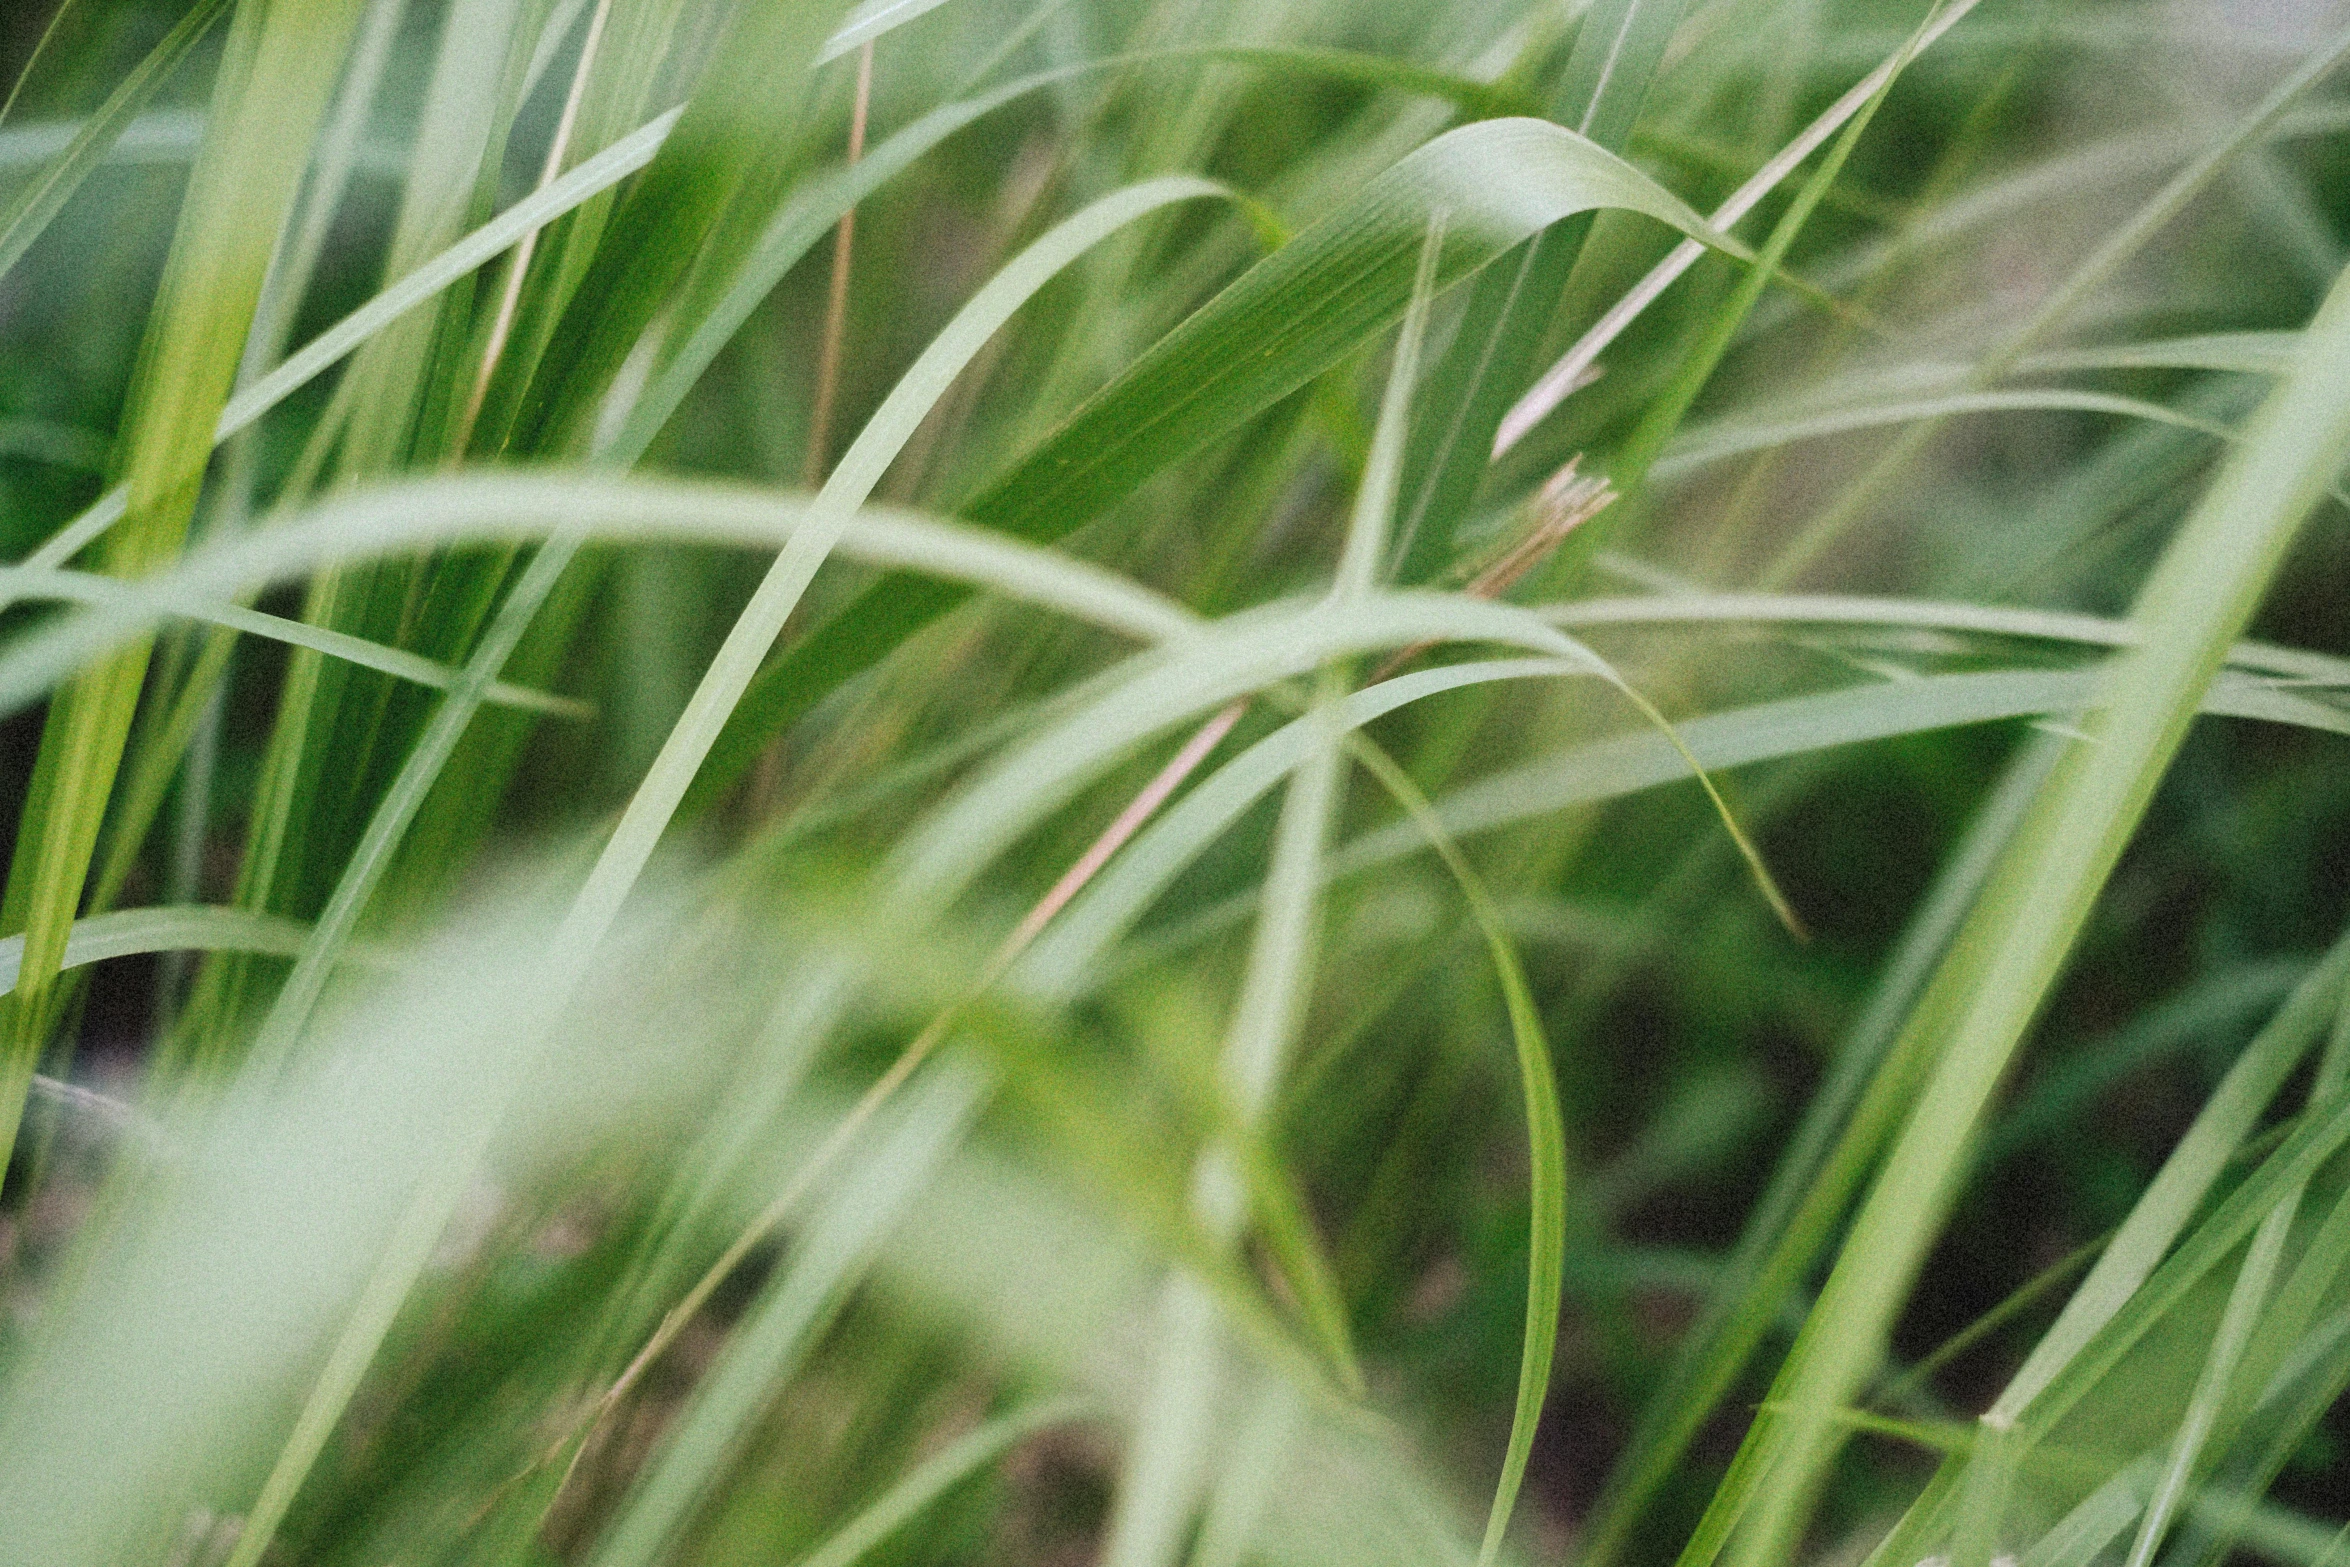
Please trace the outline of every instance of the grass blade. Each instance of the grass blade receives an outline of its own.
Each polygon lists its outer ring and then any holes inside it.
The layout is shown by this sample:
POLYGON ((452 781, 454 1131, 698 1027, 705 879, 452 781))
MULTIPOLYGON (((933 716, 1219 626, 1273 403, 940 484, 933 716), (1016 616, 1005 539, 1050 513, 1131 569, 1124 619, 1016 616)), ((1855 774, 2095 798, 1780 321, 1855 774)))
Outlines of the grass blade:
MULTIPOLYGON (((1574 212, 1612 206, 1649 215, 1734 253, 1744 253, 1646 176, 1574 133, 1539 121, 1500 118, 1463 127, 1424 145, 1372 181, 1341 210, 1301 233, 1180 324, 959 512, 975 522, 1024 538, 1055 540, 1126 495, 1159 469, 1239 427, 1399 320, 1409 302, 1422 234, 1434 212, 1447 214, 1435 285, 1439 291, 1482 267, 1544 226, 1574 212)), ((762 672, 712 756, 695 804, 705 803, 732 781, 766 737, 957 600, 952 590, 895 580, 884 582, 762 672)))
MULTIPOLYGON (((2350 456, 2350 280, 2337 284, 2305 335, 2303 352, 2167 550, 2133 613, 2144 629, 2139 647, 2118 657, 2105 684, 2106 700, 2088 722, 2096 741, 2066 757, 1993 875, 1965 930, 1919 1005, 1909 1030, 1940 1042, 1938 1065, 1860 1216, 1780 1382, 1791 1413, 1758 1426, 1747 1442, 1768 1454, 1769 1480, 1733 1560, 1737 1567, 1772 1567, 1785 1558, 1838 1440, 1828 1418, 1870 1373, 1904 1292, 1951 1199, 1972 1129, 2209 686, 2303 519, 2350 456)), ((1740 1508, 1746 1498, 1725 1490, 1715 1505, 1740 1508)))
MULTIPOLYGON (((360 0, 322 0, 311 6, 241 0, 215 93, 213 119, 194 169, 122 444, 129 524, 111 540, 106 563, 118 574, 142 573, 176 554, 194 505, 199 475, 277 237, 307 162, 309 132, 324 116, 360 0)), ((83 888, 147 666, 147 647, 134 644, 78 677, 50 710, 0 909, 0 922, 27 935, 20 987, 0 1002, 0 1166, 14 1145, 24 1086, 57 1014, 53 980, 83 888)))
POLYGON ((156 47, 75 132, 70 142, 41 174, 15 195, 0 213, 0 277, 6 276, 91 173, 108 155, 160 88, 227 10, 229 0, 196 0, 156 47))

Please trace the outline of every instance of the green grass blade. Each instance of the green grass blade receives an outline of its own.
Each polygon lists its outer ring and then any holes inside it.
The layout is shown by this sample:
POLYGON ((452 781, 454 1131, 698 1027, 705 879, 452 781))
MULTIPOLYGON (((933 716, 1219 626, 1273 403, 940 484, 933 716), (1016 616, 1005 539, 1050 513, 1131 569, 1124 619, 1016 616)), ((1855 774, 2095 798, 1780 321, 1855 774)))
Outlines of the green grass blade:
MULTIPOLYGON (((153 624, 171 616, 210 624, 295 647, 301 647, 424 686, 448 690, 460 672, 422 656, 322 627, 225 603, 214 603, 158 591, 152 578, 133 583, 96 574, 25 567, 0 567, 0 588, 25 601, 51 600, 126 609, 153 624)), ((484 690, 484 700, 497 705, 579 717, 592 709, 577 701, 498 682, 484 690)))
MULTIPOLYGON (((1929 35, 1937 16, 1931 12, 1918 31, 1882 74, 1872 94, 1858 107, 1810 177, 1802 184, 1773 228, 1756 261, 1711 315, 1661 393, 1651 400, 1640 421, 1610 463, 1609 475, 1619 490, 1631 495, 1645 482, 1654 463, 1678 431, 1690 407, 1708 383, 1764 290, 1779 276, 1790 249, 1831 187, 1903 70, 1929 35)), ((1583 557, 1604 535, 1620 508, 1584 527, 1567 549, 1583 557)))
POLYGON ((2143 399, 2102 392, 2054 387, 1954 392, 1931 398, 1875 403, 1762 422, 1694 429, 1659 458, 1653 470, 1659 479, 1675 479, 1723 459, 1832 435, 1896 425, 1936 422, 1960 415, 2005 412, 2079 411, 2163 423, 2232 441, 2238 434, 2226 426, 2143 399))
MULTIPOLYGON (((1704 247, 1684 241, 1628 291, 1511 407, 1495 428, 1492 447, 1496 459, 1512 447, 1582 384, 1615 339, 1704 254, 1704 247)), ((1918 35, 1851 88, 1708 216, 1719 229, 1731 228, 1849 120, 1873 102, 1913 55, 1933 43, 1971 11, 1978 0, 1957 0, 1938 9, 1918 35)))
POLYGON ((1606 1483, 1583 1562, 1604 1567, 1620 1557, 1633 1528, 1741 1374, 1790 1297, 1825 1252, 1910 1091, 1910 1064, 1889 1057, 1900 1027, 2055 759, 2055 741, 2044 737, 2030 744, 2014 761, 1940 872, 1838 1052, 1831 1074, 1809 1105, 1724 1271, 1606 1483))
POLYGON ((2182 1421, 2126 1559, 2126 1567, 2147 1567, 2160 1545, 2202 1458, 2206 1443, 2230 1394, 2244 1353, 2274 1281, 2301 1194, 2298 1190, 2286 1192, 2261 1222, 2239 1273, 2195 1387, 2186 1418, 2182 1421))
MULTIPOLYGON (((1693 592, 1641 597, 1588 599, 1534 607, 1553 624, 1578 630, 1617 625, 1701 625, 1711 623, 1775 623, 1893 627, 2023 638, 2096 648, 2131 646, 2141 630, 2133 621, 2070 612, 1961 602, 1829 594, 1754 594, 1693 592)), ((2227 658, 2230 668, 2321 682, 2339 681, 2350 675, 2350 658, 2241 640, 2230 647, 2227 658)))
POLYGON ((927 1073, 913 1089, 890 1128, 866 1156, 839 1177, 802 1238, 730 1339, 721 1360, 695 1392, 591 1557, 594 1567, 644 1567, 659 1556, 733 1455, 746 1430, 781 1382, 794 1372, 891 1227, 961 1139, 981 1097, 980 1081, 969 1071, 952 1069, 927 1073))
POLYGON ((2113 1543, 2143 1511, 2152 1465, 2141 1461, 2126 1467, 2085 1499, 2019 1557, 2019 1567, 2086 1567, 2113 1543))
POLYGON ((0 277, 5 277, 95 168, 99 166, 173 72, 228 9, 228 0, 195 0, 187 12, 89 118, 83 121, 70 142, 40 175, 19 191, 0 212, 0 277))
MULTIPOLYGON (((62 968, 70 969, 119 957, 174 951, 235 951, 287 956, 299 950, 306 929, 298 923, 230 907, 186 906, 119 910, 76 920, 65 945, 62 968)), ((24 947, 23 936, 0 939, 0 992, 14 989, 24 947)))
MULTIPOLYGON (((1305 741, 1292 767, 1240 991, 1218 1063, 1217 1080, 1231 1106, 1231 1139, 1204 1147, 1193 1165, 1191 1205, 1215 1245, 1228 1248, 1239 1236, 1250 1167, 1271 1158, 1257 1147, 1259 1129, 1284 1073, 1311 991, 1324 852, 1343 783, 1336 669, 1325 665, 1314 706, 1302 722, 1305 741)), ((1223 1374, 1224 1344, 1198 1280, 1178 1273, 1163 1287, 1162 1331, 1137 1433, 1125 1457, 1103 1561, 1111 1567, 1166 1567, 1177 1555, 1207 1456, 1206 1413, 1223 1374)), ((1352 605, 1371 593, 1392 508, 1408 413, 1445 220, 1441 213, 1429 220, 1364 479, 1358 489, 1329 601, 1352 605)), ((1323 1269, 1299 1264, 1319 1255, 1304 1243, 1305 1224, 1264 1199, 1286 1193, 1286 1182, 1259 1180, 1259 1208, 1270 1208, 1268 1234, 1313 1288, 1306 1300, 1308 1315, 1337 1346, 1343 1373, 1359 1388, 1341 1300, 1320 1285, 1323 1269)))
MULTIPOLYGON (((1560 213, 1567 221, 1538 225, 1523 248, 1475 285, 1453 342, 1433 370, 1406 470, 1403 506, 1399 517, 1397 579, 1410 585, 1431 581, 1457 557, 1455 533, 1488 466, 1496 428, 1529 379, 1543 334, 1582 250, 1591 219, 1560 213)), ((1610 152, 1622 151, 1685 11, 1687 0, 1599 0, 1583 12, 1569 57, 1549 103, 1549 116, 1610 152)))
POLYGON ((2015 363, 2016 374, 2119 369, 2181 369, 2264 375, 2283 374, 2298 346, 2298 333, 2286 331, 2245 331, 2208 334, 2086 347, 2025 356, 2015 363))
MULTIPOLYGON (((398 320, 515 245, 523 237, 623 181, 651 160, 677 121, 673 110, 520 200, 408 274, 226 401, 213 436, 216 444, 246 430, 279 403, 398 320)), ((128 490, 116 486, 25 559, 28 565, 58 565, 71 558, 121 520, 127 510, 128 490)))
POLYGON ((969 302, 908 370, 848 449, 735 624, 600 856, 557 940, 559 966, 582 973, 717 738, 799 598, 887 467, 962 369, 1020 304, 1100 239, 1137 219, 1177 202, 1224 195, 1222 187, 1190 177, 1170 177, 1127 188, 1067 219, 1016 257, 969 302))
MULTIPOLYGON (((1089 978, 1098 974, 1109 951, 1177 875, 1295 766, 1306 737, 1299 721, 1293 721, 1218 768, 1133 840, 1030 949, 1015 972, 1015 983, 1049 997, 1080 994, 1089 978)), ((1350 695, 1341 706, 1339 722, 1350 730, 1423 697, 1487 681, 1587 674, 1581 665, 1554 659, 1478 660, 1400 676, 1350 695)))
MULTIPOLYGON (((1409 303, 1421 239, 1432 213, 1448 215, 1435 286, 1440 290, 1478 270, 1541 228, 1571 213, 1609 206, 1644 213, 1735 253, 1744 253, 1647 177, 1573 132, 1533 120, 1500 118, 1463 127, 1429 142, 1368 183, 1344 208, 1305 230, 1194 313, 959 512, 973 521, 1023 538, 1056 539, 1122 498, 1158 470, 1239 427, 1398 321, 1409 303)), ((952 590, 894 580, 883 583, 763 671, 713 755, 695 803, 714 798, 776 729, 957 601, 952 590)))
POLYGON ((1382 595, 1351 602, 1284 605, 1218 622, 1175 650, 1138 656, 1128 677, 999 761, 902 839, 893 854, 893 878, 914 897, 943 903, 1018 836, 1133 747, 1167 727, 1213 712, 1225 703, 1341 658, 1429 641, 1491 642, 1549 656, 1603 678, 1604 666, 1578 644, 1511 606, 1423 593, 1382 595))
POLYGON ((1408 775, 1372 743, 1361 741, 1353 752, 1408 812, 1412 822, 1442 859, 1479 927, 1504 995, 1519 1071, 1529 1144, 1529 1254, 1525 1328, 1511 1430, 1478 1556, 1479 1567, 1489 1567, 1498 1557, 1523 1479, 1549 1386, 1556 1341, 1565 1256, 1567 1161, 1563 1120, 1549 1047, 1531 989, 1497 905, 1408 775))
MULTIPOLYGON (((2098 697, 2096 676, 2088 671, 2007 670, 1918 677, 1760 704, 1683 721, 1676 728, 1690 755, 1709 772, 1836 747, 1957 726, 2078 712, 2098 697)), ((1493 830, 1568 809, 1691 778, 1683 753, 1660 733, 1643 731, 1578 745, 1532 763, 1499 771, 1435 801, 1440 821, 1457 838, 1493 830)), ((1330 856, 1333 876, 1352 877, 1420 852, 1424 842, 1407 823, 1368 831, 1330 856)), ((2202 711, 2301 723, 2320 715, 2272 711, 2258 692, 2224 680, 2208 691, 2202 711)), ((1185 925, 1190 938, 1228 927, 1240 905, 1228 901, 1185 925)), ((1034 951, 1053 954, 1049 975, 1069 974, 1049 932, 1034 951)), ((1358 695, 1364 701, 1390 689, 1406 692, 1420 676, 1404 676, 1358 695)), ((1526 674, 1572 673, 1574 665, 1526 665, 1526 674)), ((2321 726, 2331 733, 2341 726, 2337 714, 2321 726)), ((1149 837, 1146 832, 1127 853, 1136 855, 1149 837)), ((1171 821, 1187 808, 1188 799, 1168 814, 1171 821)), ((1072 909, 1071 921, 1087 906, 1082 898, 1072 909)), ((1477 679, 1478 666, 1455 666, 1477 679)), ((1193 794, 1206 795, 1213 777, 1193 794)), ((1113 884, 1115 865, 1102 883, 1113 884)))
POLYGON ((817 52, 816 63, 821 64, 843 57, 895 29, 913 21, 944 4, 947 0, 862 0, 847 14, 817 52))
POLYGON ((2136 1292, 2175 1245, 2225 1169, 2228 1160, 2256 1128, 2263 1113, 2314 1044, 2350 978, 2350 935, 2345 935, 2306 976, 2230 1068, 2057 1320, 2044 1334, 1993 1405, 1993 1413, 2010 1422, 2017 1420, 2136 1292))
POLYGON ((1035 1434, 1082 1417, 1085 1406, 1066 1400, 1050 1400, 986 1421, 907 1473, 849 1522, 797 1562, 796 1567, 851 1567, 941 1495, 998 1460, 1006 1451, 1035 1434))
MULTIPOLYGON (((609 544, 703 544, 774 550, 789 543, 810 513, 810 497, 700 481, 630 478, 596 471, 535 470, 527 473, 470 473, 383 485, 335 497, 274 527, 193 551, 177 565, 136 582, 94 587, 85 575, 0 567, 0 590, 13 580, 48 586, 91 605, 82 618, 35 633, 0 654, 0 706, 20 708, 95 656, 167 622, 331 567, 467 545, 532 543, 565 534, 609 544)), ((896 508, 867 505, 843 527, 839 551, 846 558, 899 570, 932 573, 1150 643, 1186 637, 1201 623, 1182 606, 1114 573, 1048 549, 896 508)))
POLYGON ((802 5, 745 7, 735 12, 712 50, 708 68, 659 154, 621 199, 534 367, 508 442, 517 450, 553 453, 585 441, 605 393, 653 320, 685 290, 689 311, 697 280, 746 247, 799 163, 816 76, 810 66, 844 0, 812 0, 802 5))
POLYGON ((1347 51, 1262 48, 1194 48, 1135 52, 1039 72, 930 111, 869 149, 861 160, 816 180, 785 204, 742 260, 722 295, 687 331, 675 332, 649 385, 629 413, 616 446, 631 451, 645 450, 757 307, 838 218, 958 132, 1007 105, 1044 90, 1110 71, 1227 61, 1441 97, 1494 110, 1512 107, 1489 99, 1490 89, 1461 78, 1347 51))
MULTIPOLYGON (((326 111, 347 38, 358 20, 359 0, 326 0, 307 6, 241 0, 214 96, 214 116, 193 172, 121 443, 129 522, 111 538, 106 564, 120 575, 147 571, 176 554, 194 505, 199 474, 278 235, 308 160, 309 133, 326 111)), ((20 987, 0 1003, 0 1165, 14 1142, 23 1088, 54 1019, 53 977, 80 898, 147 667, 147 648, 134 644, 80 675, 51 708, 0 910, 0 923, 28 937, 20 987)))
POLYGON ((1778 1567, 1807 1514, 1838 1439, 1828 1420, 1872 1371, 1897 1308, 1951 1198, 1972 1130, 2216 673, 2303 520, 2350 456, 2350 280, 2337 285, 2305 335, 2302 354, 2255 419, 2251 431, 2167 548, 2133 613, 2145 629, 2139 647, 2118 657, 2105 684, 2106 699, 2088 721, 2095 742, 2068 755, 1993 875, 1964 932, 1923 998, 1910 1029, 1941 1041, 1938 1065, 1860 1216, 1782 1379, 1791 1414, 1749 1435, 1770 1447, 1769 1481, 1733 1560, 1737 1567, 1778 1567))

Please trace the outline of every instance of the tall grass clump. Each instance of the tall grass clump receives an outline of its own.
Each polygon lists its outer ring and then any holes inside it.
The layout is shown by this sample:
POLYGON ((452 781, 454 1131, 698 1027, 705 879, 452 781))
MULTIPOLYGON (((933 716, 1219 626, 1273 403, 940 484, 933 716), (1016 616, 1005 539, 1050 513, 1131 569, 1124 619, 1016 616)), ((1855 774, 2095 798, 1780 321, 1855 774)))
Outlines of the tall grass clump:
POLYGON ((0 699, 9 846, 0 930, 0 1561, 49 1564, 1423 1564, 1723 1567, 2345 1567, 2350 1551, 2350 632, 2350 6, 2119 0, 26 0, 0 18, 0 699))

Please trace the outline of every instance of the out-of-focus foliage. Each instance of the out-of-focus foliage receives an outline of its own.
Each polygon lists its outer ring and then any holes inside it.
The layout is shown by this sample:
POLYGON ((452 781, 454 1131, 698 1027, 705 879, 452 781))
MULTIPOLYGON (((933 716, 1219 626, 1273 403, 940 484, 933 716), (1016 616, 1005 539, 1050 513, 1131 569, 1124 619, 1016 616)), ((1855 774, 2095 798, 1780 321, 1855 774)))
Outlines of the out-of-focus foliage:
POLYGON ((43 0, 0 15, 0 720, 11 861, 0 903, 0 1558, 47 1563, 1185 1563, 1622 1562, 2335 1567, 2350 1468, 2350 816, 2341 585, 2350 569, 2350 10, 2209 0, 1396 0, 43 0))

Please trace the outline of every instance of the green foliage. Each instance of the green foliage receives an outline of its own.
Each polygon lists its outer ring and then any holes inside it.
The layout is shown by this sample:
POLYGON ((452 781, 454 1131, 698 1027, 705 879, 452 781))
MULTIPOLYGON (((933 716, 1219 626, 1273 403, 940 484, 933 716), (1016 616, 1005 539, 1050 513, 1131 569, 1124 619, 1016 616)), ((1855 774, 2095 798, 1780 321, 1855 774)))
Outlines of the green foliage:
POLYGON ((2350 29, 2325 5, 2304 32, 2228 4, 1335 0, 69 0, 0 26, 0 536, 0 702, 12 854, 0 922, 0 1537, 10 1561, 261 1564, 1476 1563, 2209 1567, 2234 1552, 2309 1567, 2340 1560, 2350 1384, 2350 703, 2339 603, 2350 505, 2350 29))

